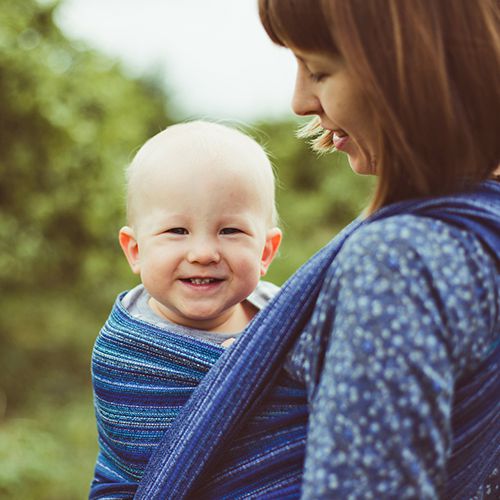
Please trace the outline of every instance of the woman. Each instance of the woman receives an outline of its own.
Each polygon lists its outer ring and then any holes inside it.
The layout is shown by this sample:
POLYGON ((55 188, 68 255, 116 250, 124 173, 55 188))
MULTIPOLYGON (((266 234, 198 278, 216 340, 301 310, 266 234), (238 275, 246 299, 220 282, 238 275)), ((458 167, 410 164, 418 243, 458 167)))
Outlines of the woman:
POLYGON ((496 177, 500 160, 499 122, 500 54, 499 14, 496 0, 259 0, 260 17, 271 40, 292 50, 298 66, 293 108, 297 114, 317 117, 306 134, 314 134, 316 147, 344 151, 355 173, 378 175, 377 189, 366 215, 351 225, 291 278, 280 294, 204 379, 148 465, 136 498, 228 497, 321 498, 468 498, 499 495, 499 427, 498 414, 500 314, 500 189, 496 177), (289 405, 281 400, 279 425, 266 426, 282 387, 288 388, 289 405), (301 414, 300 389, 304 389, 307 425, 296 416, 301 414))

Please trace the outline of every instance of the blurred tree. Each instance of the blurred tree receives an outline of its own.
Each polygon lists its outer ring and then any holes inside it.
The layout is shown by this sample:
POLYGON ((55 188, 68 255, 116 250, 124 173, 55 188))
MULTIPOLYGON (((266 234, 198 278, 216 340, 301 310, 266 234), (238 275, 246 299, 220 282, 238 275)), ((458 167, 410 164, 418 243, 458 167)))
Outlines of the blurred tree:
POLYGON ((54 23, 53 13, 56 6, 34 1, 0 0, 2 20, 0 27, 0 212, 0 339, 2 343, 0 381, 8 411, 27 401, 28 391, 38 391, 41 385, 52 383, 52 394, 60 397, 68 394, 76 376, 80 383, 83 376, 88 378, 88 360, 78 353, 83 350, 88 355, 89 338, 81 334, 88 329, 82 322, 103 314, 110 304, 106 291, 116 286, 116 272, 121 268, 114 265, 119 254, 116 242, 117 229, 123 218, 123 168, 139 145, 149 136, 170 123, 165 93, 149 81, 129 78, 117 63, 66 38, 54 23), (43 381, 34 375, 44 370, 43 381))
POLYGON ((0 184, 1 236, 0 284, 10 290, 28 285, 45 289, 47 285, 68 285, 79 279, 83 270, 87 271, 87 259, 94 251, 109 248, 116 235, 108 230, 116 223, 122 204, 122 168, 136 147, 149 135, 167 125, 164 93, 148 82, 126 78, 118 65, 98 54, 72 43, 63 36, 52 20, 53 6, 40 5, 34 1, 1 0, 2 22, 0 29, 1 50, 0 55, 0 184))
POLYGON ((280 284, 296 269, 325 244, 342 228, 357 216, 367 204, 374 185, 374 179, 353 174, 344 155, 336 153, 321 155, 314 153, 306 142, 296 138, 296 131, 301 124, 297 119, 279 122, 266 122, 258 123, 248 131, 267 149, 274 165, 278 180, 277 201, 284 237, 283 242, 278 259, 273 262, 267 277, 280 284))

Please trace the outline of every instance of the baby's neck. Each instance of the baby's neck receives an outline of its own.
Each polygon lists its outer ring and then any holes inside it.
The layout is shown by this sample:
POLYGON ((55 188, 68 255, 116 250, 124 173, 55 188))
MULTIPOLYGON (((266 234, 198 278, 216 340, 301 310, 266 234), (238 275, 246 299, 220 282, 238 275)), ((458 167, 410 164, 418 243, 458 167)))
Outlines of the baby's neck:
POLYGON ((212 318, 205 320, 195 320, 191 321, 184 318, 178 318, 175 314, 171 314, 157 303, 151 296, 147 303, 154 313, 164 318, 173 323, 189 328, 198 330, 202 330, 213 333, 239 333, 244 330, 248 324, 258 311, 256 307, 246 300, 234 306, 223 315, 216 318, 212 318))
POLYGON ((245 328, 258 311, 251 303, 246 300, 236 305, 230 316, 221 324, 211 329, 207 330, 208 331, 216 333, 218 332, 223 333, 238 333, 244 330, 245 328))

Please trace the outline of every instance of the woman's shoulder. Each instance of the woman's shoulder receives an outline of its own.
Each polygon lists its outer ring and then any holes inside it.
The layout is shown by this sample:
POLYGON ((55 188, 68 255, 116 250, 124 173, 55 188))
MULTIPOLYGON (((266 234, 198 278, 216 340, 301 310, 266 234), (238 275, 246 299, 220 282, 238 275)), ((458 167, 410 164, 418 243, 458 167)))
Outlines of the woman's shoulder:
POLYGON ((400 214, 365 224, 352 234, 348 239, 339 253, 337 264, 349 267, 361 261, 366 265, 388 265, 393 268, 395 264, 411 266, 417 262, 442 271, 448 268, 459 266, 476 270, 478 266, 484 269, 494 270, 496 266, 494 261, 476 236, 470 232, 433 218, 410 214, 400 214))
POLYGON ((352 312, 358 322, 366 317, 366 324, 371 325, 393 311, 400 312, 393 317, 398 321, 408 323, 406 331, 434 331, 435 335, 445 338, 458 365, 462 365, 460 355, 471 348, 478 353, 478 358, 482 357, 483 347, 497 338, 500 321, 500 274, 494 260, 474 234, 434 219, 412 215, 399 215, 364 225, 348 239, 338 255, 336 270, 335 289, 329 291, 337 296, 337 312, 352 312))
POLYGON ((436 355, 436 345, 444 345, 441 351, 448 354, 457 374, 473 366, 483 358, 489 347, 498 337, 500 321, 500 278, 494 260, 474 235, 434 219, 404 214, 363 225, 348 237, 326 275, 311 320, 291 354, 288 369, 298 378, 306 379, 304 364, 313 367, 325 346, 332 342, 344 342, 342 349, 352 342, 365 339, 367 344, 380 345, 392 339, 398 349, 406 348, 415 353, 427 346, 436 355))
MULTIPOLYGON (((472 303, 478 301, 484 305, 488 303, 496 311, 500 305, 500 274, 494 258, 473 233, 432 218, 406 214, 402 214, 366 224, 349 237, 338 254, 336 261, 336 274, 342 278, 336 281, 344 286, 352 287, 360 284, 370 289, 382 280, 392 286, 404 287, 408 291, 417 291, 422 296, 442 297, 443 305, 449 304, 453 307, 458 301, 472 303)), ((379 288, 375 287, 373 294, 379 288)))

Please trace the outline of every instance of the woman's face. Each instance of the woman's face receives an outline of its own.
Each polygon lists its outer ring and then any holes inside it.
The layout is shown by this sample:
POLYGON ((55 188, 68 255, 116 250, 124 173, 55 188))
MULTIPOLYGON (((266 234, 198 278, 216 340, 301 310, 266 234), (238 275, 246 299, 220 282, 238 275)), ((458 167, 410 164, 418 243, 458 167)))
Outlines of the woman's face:
POLYGON ((359 89, 341 58, 335 58, 330 55, 318 52, 309 52, 293 50, 298 66, 292 106, 295 113, 301 116, 312 115, 317 115, 321 122, 322 127, 333 132, 333 145, 338 150, 347 154, 350 165, 355 172, 361 174, 376 174, 374 151, 375 142, 371 115, 359 89))

